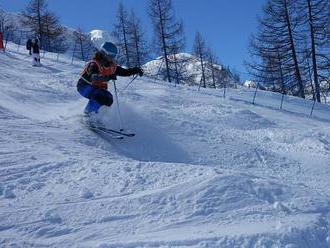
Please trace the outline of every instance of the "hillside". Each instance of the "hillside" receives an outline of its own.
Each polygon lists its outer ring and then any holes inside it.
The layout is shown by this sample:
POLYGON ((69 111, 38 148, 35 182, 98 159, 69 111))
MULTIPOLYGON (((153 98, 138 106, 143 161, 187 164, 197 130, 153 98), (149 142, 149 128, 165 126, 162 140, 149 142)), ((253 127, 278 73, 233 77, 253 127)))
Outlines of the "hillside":
MULTIPOLYGON (((188 53, 181 53, 169 56, 170 66, 171 75, 173 75, 172 82, 175 78, 175 64, 174 66, 175 61, 174 56, 176 56, 176 60, 183 61, 179 65, 178 71, 181 73, 183 78, 181 78, 180 84, 191 85, 199 86, 201 82, 202 78, 202 70, 200 64, 200 60, 196 57, 188 53)), ((235 88, 241 84, 230 71, 230 70, 219 64, 215 64, 211 65, 211 63, 205 60, 204 64, 206 81, 206 87, 213 87, 212 71, 211 67, 213 67, 215 78, 215 83, 217 88, 223 88, 225 83, 227 88, 235 88)), ((166 75, 165 71, 166 69, 164 57, 161 56, 146 63, 143 67, 147 75, 149 75, 155 78, 161 79, 166 75)))
MULTIPOLYGON (((226 247, 330 247, 330 114, 329 106, 317 105, 314 118, 309 118, 310 102, 288 97, 283 111, 277 111, 280 95, 259 91, 257 105, 249 104, 254 91, 247 89, 230 89, 226 98, 221 98, 222 92, 210 89, 198 91, 196 87, 181 86, 173 87, 165 82, 140 77, 126 90, 120 93, 120 104, 126 129, 134 131, 137 137, 115 140, 90 130, 82 123, 82 113, 86 100, 79 96, 74 87, 84 63, 69 64, 70 60, 58 63, 50 58, 42 59, 42 67, 33 68, 26 53, 0 53, 0 133, 0 247, 226 247)), ((101 109, 100 118, 109 127, 118 128, 116 104, 109 109, 101 109)), ((119 90, 124 88, 129 79, 121 78, 117 81, 119 90)))

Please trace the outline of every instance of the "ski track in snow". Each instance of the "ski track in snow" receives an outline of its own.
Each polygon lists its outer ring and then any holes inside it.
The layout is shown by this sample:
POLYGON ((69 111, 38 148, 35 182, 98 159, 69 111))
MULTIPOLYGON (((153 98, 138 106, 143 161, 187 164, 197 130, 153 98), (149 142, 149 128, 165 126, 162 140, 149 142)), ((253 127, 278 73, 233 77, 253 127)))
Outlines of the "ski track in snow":
MULTIPOLYGON (((255 106, 249 104, 252 91, 241 89, 229 89, 227 99, 221 98, 222 92, 204 88, 198 93, 194 87, 174 86, 150 79, 137 79, 119 98, 125 129, 136 132, 136 137, 115 140, 87 129, 82 122, 82 111, 87 101, 77 94, 75 85, 83 64, 56 63, 54 59, 42 59, 43 67, 32 67, 28 56, 23 53, 10 52, 5 54, 0 53, 1 68, 0 83, 2 89, 0 95, 0 247, 233 247, 330 247, 330 129, 329 106, 317 106, 314 118, 308 118, 308 103, 289 98, 286 104, 287 110, 277 111, 278 96, 268 92, 260 93, 255 106)), ((110 109, 102 108, 98 119, 112 128, 119 128, 115 104, 110 109)), ((126 85, 127 79, 118 79, 118 89, 126 85)))

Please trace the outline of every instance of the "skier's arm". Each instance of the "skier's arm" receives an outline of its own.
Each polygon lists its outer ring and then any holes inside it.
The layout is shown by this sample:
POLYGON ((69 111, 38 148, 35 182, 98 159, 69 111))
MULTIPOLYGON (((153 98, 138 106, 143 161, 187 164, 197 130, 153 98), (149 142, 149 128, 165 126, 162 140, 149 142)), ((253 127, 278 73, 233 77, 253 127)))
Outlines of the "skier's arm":
POLYGON ((143 71, 142 69, 137 67, 131 68, 126 69, 120 66, 117 66, 115 74, 119 76, 129 76, 137 74, 139 74, 139 76, 142 76, 143 75, 143 71))
POLYGON ((115 80, 116 78, 116 76, 114 74, 109 76, 104 76, 100 74, 92 74, 91 76, 91 80, 94 81, 104 81, 115 80))

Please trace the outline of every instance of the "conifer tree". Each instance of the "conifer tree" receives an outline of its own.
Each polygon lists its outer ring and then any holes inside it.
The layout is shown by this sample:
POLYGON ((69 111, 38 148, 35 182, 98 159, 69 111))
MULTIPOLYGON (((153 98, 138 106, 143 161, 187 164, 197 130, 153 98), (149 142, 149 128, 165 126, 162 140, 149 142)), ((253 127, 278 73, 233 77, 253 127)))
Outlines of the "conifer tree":
POLYGON ((95 49, 93 44, 91 41, 90 35, 83 32, 81 28, 78 28, 73 34, 73 38, 75 42, 75 48, 73 52, 74 56, 79 58, 83 60, 83 61, 87 61, 91 56, 95 49))
POLYGON ((210 72, 210 78, 212 82, 212 87, 215 88, 219 77, 219 71, 218 60, 214 51, 210 48, 208 48, 207 53, 207 58, 208 62, 206 66, 207 66, 207 68, 210 72))
POLYGON ((114 28, 113 35, 117 40, 116 43, 119 48, 121 54, 120 54, 118 58, 119 62, 120 62, 128 67, 130 67, 130 53, 128 41, 128 37, 129 27, 128 28, 129 23, 129 19, 128 14, 122 3, 120 3, 118 8, 117 15, 117 21, 114 28))
POLYGON ((149 49, 147 43, 144 38, 144 35, 140 21, 136 15, 132 9, 130 16, 128 24, 128 48, 130 56, 130 60, 133 67, 134 66, 141 67, 146 60, 149 54, 149 49))
MULTIPOLYGON (((171 67, 170 55, 174 55, 173 54, 179 50, 179 46, 174 46, 178 40, 180 40, 183 35, 182 22, 178 22, 175 17, 173 8, 171 0, 149 0, 149 14, 151 18, 153 26, 154 32, 154 41, 155 47, 157 52, 162 54, 162 56, 165 62, 165 78, 169 81, 167 82, 172 82, 171 67)), ((175 67, 177 59, 172 56, 174 65, 175 67)))
POLYGON ((312 86, 314 82, 313 93, 315 90, 315 99, 319 102, 321 101, 320 88, 320 79, 326 79, 326 77, 329 77, 330 65, 330 43, 329 39, 330 27, 329 21, 330 11, 330 2, 327 0, 299 0, 299 6, 298 10, 301 14, 301 18, 304 25, 301 31, 307 37, 306 44, 307 42, 306 57, 311 60, 311 62, 307 61, 307 65, 308 75, 313 75, 308 78, 313 81, 312 86))
POLYGON ((204 88, 206 88, 206 73, 205 62, 207 58, 207 50, 206 45, 204 40, 199 32, 196 32, 195 37, 193 48, 193 52, 195 56, 199 59, 202 76, 201 79, 201 83, 202 83, 204 88))
POLYGON ((22 18, 21 20, 23 24, 27 27, 34 33, 37 35, 40 41, 40 47, 47 49, 51 49, 50 40, 52 40, 52 42, 64 33, 65 29, 59 24, 59 21, 55 14, 49 10, 47 4, 46 0, 30 0, 27 5, 25 10, 23 10, 21 14, 22 18))
POLYGON ((295 11, 295 1, 291 0, 268 0, 263 10, 264 16, 259 19, 259 26, 257 35, 252 37, 250 44, 250 53, 252 62, 248 63, 248 67, 257 82, 267 83, 275 80, 282 83, 283 79, 287 89, 289 89, 295 95, 305 98, 305 94, 304 90, 305 84, 301 70, 301 64, 299 60, 299 52, 297 44, 299 44, 298 35, 299 19, 297 14, 295 11))

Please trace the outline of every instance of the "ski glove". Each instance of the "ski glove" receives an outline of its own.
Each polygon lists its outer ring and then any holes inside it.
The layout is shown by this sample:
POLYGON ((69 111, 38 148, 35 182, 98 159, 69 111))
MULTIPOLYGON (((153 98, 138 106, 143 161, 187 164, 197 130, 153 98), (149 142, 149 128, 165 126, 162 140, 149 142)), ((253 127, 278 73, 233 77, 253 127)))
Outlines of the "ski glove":
POLYGON ((138 74, 140 77, 143 76, 144 72, 141 68, 135 67, 133 68, 132 69, 132 73, 134 74, 138 74))

